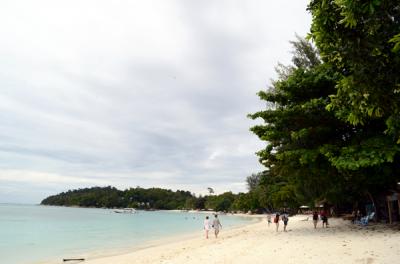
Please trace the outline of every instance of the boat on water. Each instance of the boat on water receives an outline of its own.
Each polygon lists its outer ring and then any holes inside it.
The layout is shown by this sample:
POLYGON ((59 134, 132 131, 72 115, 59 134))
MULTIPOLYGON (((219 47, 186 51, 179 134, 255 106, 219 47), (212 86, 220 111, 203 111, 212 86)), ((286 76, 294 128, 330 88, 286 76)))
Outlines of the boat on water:
POLYGON ((136 209, 132 208, 125 208, 121 209, 117 209, 113 211, 116 213, 126 213, 124 214, 128 213, 132 214, 133 213, 137 213, 136 209))

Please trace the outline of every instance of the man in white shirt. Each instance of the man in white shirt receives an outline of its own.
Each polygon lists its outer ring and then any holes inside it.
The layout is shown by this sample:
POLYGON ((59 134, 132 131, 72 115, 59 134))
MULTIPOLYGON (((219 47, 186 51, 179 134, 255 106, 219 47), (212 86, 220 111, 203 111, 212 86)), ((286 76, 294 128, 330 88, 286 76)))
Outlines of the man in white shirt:
POLYGON ((215 218, 213 221, 213 227, 215 232, 215 236, 217 239, 219 232, 220 228, 222 228, 222 226, 218 218, 218 216, 216 213, 215 218))

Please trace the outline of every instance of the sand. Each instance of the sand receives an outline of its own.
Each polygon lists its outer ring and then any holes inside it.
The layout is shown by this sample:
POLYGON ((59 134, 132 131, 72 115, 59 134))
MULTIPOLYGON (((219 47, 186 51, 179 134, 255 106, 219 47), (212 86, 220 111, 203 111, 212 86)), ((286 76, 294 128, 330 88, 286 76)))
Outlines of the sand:
POLYGON ((265 218, 260 222, 243 227, 226 230, 222 229, 220 235, 216 240, 212 235, 207 241, 200 231, 192 236, 182 240, 142 249, 126 254, 87 260, 83 263, 92 264, 165 263, 208 263, 316 263, 320 264, 337 263, 400 263, 400 232, 398 228, 392 228, 382 225, 371 225, 367 227, 360 227, 344 220, 331 218, 329 228, 321 228, 321 221, 315 231, 310 217, 308 221, 303 221, 308 216, 296 216, 289 219, 288 232, 283 232, 281 221, 279 233, 275 231, 275 224, 268 227, 265 218))

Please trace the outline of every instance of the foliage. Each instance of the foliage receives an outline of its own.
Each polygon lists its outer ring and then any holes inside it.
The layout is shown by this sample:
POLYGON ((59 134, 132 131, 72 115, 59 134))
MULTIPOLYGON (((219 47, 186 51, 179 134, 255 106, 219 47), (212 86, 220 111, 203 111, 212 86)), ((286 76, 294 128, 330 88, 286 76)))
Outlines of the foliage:
POLYGON ((339 74, 335 93, 330 97, 331 101, 326 108, 331 111, 340 119, 354 126, 351 136, 344 146, 332 145, 326 145, 323 150, 325 155, 333 165, 345 175, 352 185, 352 189, 359 193, 368 192, 377 193, 395 187, 399 179, 400 145, 400 52, 400 2, 387 0, 371 0, 367 1, 345 0, 312 0, 309 6, 313 19, 310 36, 315 42, 325 63, 331 67, 339 74))
POLYGON ((398 1, 386 0, 370 0, 366 1, 352 0, 312 0, 309 6, 313 19, 310 36, 315 42, 325 63, 329 63, 340 75, 337 85, 337 92, 332 95, 328 108, 334 110, 338 117, 354 125, 364 125, 375 119, 381 120, 386 126, 383 132, 394 138, 400 144, 400 53, 398 53, 400 46, 400 5, 398 1))
POLYGON ((263 119, 264 124, 255 126, 251 129, 261 140, 267 141, 267 147, 258 153, 260 160, 268 169, 264 174, 261 184, 265 186, 265 202, 271 207, 296 207, 302 203, 311 203, 326 196, 333 189, 329 177, 340 177, 336 168, 329 163, 323 150, 325 145, 342 145, 346 134, 350 134, 352 130, 348 125, 336 118, 334 114, 325 109, 329 101, 329 95, 334 92, 337 75, 331 68, 316 62, 312 67, 293 68, 292 72, 286 78, 275 81, 269 91, 261 91, 259 95, 261 99, 271 103, 274 107, 250 115, 252 119, 259 118, 263 119), (317 182, 321 188, 313 188, 317 182))
POLYGON ((248 201, 249 196, 243 197, 243 194, 234 194, 231 192, 226 192, 218 195, 196 196, 188 191, 179 190, 175 191, 158 188, 152 188, 146 189, 138 187, 127 189, 122 191, 110 186, 106 187, 96 187, 72 190, 48 197, 40 203, 44 205, 73 206, 90 207, 121 208, 132 207, 142 209, 195 209, 200 210, 209 209, 217 211, 233 211, 231 210, 241 211, 256 210, 258 205, 248 201))
POLYGON ((205 202, 206 209, 211 209, 217 211, 229 211, 233 202, 235 199, 235 195, 231 192, 226 192, 224 193, 219 195, 207 196, 206 199, 206 204, 205 202))
POLYGON ((185 207, 187 200, 194 197, 190 192, 181 190, 175 191, 167 190, 159 188, 152 188, 146 189, 138 187, 129 189, 122 191, 110 186, 108 187, 95 187, 68 191, 56 195, 50 196, 43 200, 40 204, 48 205, 71 206, 94 207, 101 207, 112 208, 116 207, 120 208, 126 207, 162 209, 180 209, 185 207))
POLYGON ((69 192, 64 192, 57 195, 50 196, 43 200, 40 204, 49 205, 71 206, 94 207, 122 207, 124 203, 123 198, 123 193, 115 188, 109 186, 104 188, 98 187, 89 188, 67 191, 69 192))
POLYGON ((293 62, 295 66, 279 66, 278 71, 279 80, 273 82, 270 90, 258 92, 259 97, 266 102, 267 108, 249 116, 254 119, 260 118, 265 122, 250 129, 261 139, 266 142, 266 147, 257 153, 260 161, 267 168, 258 184, 265 189, 261 192, 268 207, 295 207, 301 204, 311 204, 320 201, 325 201, 336 204, 354 201, 366 194, 376 194, 395 187, 400 178, 400 107, 400 58, 398 54, 400 14, 400 4, 394 1, 316 0, 310 2, 309 9, 313 16, 310 38, 314 40, 320 53, 319 57, 311 44, 300 40, 292 43, 295 48, 293 62), (322 62, 317 60, 321 56, 322 62))
POLYGON ((262 173, 253 173, 253 174, 247 177, 246 180, 247 186, 249 191, 255 190, 259 185, 262 175, 262 173))

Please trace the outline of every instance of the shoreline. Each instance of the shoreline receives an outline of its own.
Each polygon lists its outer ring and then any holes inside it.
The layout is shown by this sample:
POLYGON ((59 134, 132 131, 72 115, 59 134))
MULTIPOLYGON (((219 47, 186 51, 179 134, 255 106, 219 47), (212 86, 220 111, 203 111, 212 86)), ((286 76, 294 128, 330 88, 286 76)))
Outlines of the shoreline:
MULTIPOLYGON (((189 242, 200 238, 204 238, 204 230, 183 234, 179 234, 168 236, 166 237, 145 242, 144 244, 139 246, 127 247, 122 250, 117 250, 113 253, 109 252, 105 254, 97 255, 99 254, 92 254, 95 252, 88 252, 85 258, 85 263, 94 263, 99 260, 107 259, 112 258, 117 258, 121 256, 127 255, 141 251, 147 250, 151 250, 159 248, 169 244, 175 244, 189 242)), ((252 214, 251 218, 255 220, 245 224, 230 227, 225 229, 221 229, 221 232, 230 232, 240 230, 250 226, 259 224, 263 220, 263 216, 261 215, 256 216, 252 214)), ((210 239, 208 240, 214 239, 213 229, 211 229, 209 235, 210 239)), ((236 215, 233 216, 247 216, 245 215, 236 215)), ((74 264, 76 262, 69 262, 70 264, 74 264)))
MULTIPOLYGON (((158 248, 168 244, 174 244, 197 239, 204 236, 204 231, 200 229, 197 231, 190 231, 185 233, 179 234, 168 235, 164 237, 147 241, 140 245, 117 246, 114 248, 105 250, 101 249, 97 249, 84 252, 69 256, 68 258, 72 258, 76 259, 80 258, 84 258, 85 262, 77 261, 71 261, 65 262, 70 264, 81 263, 90 263, 98 260, 112 258, 117 258, 124 255, 134 253, 140 251, 158 248)), ((243 228, 247 226, 257 224, 262 221, 265 215, 259 214, 250 215, 246 214, 236 214, 228 213, 224 216, 231 217, 244 217, 252 219, 251 221, 242 223, 235 226, 232 226, 222 230, 222 232, 227 232, 243 228)), ((63 263, 62 259, 68 257, 53 258, 49 259, 44 262, 39 262, 36 264, 48 264, 63 263)), ((194 213, 203 213, 208 214, 211 216, 217 212, 213 211, 193 211, 195 210, 186 212, 189 214, 194 213)), ((156 210, 159 211, 182 213, 180 210, 156 210)), ((210 237, 214 234, 210 230, 210 237)))
POLYGON ((288 232, 282 232, 282 222, 280 226, 281 230, 276 233, 274 223, 269 228, 263 215, 257 215, 258 221, 241 226, 222 230, 217 240, 210 231, 210 239, 206 240, 203 232, 196 232, 186 236, 181 236, 169 241, 163 239, 127 253, 103 257, 89 258, 83 263, 94 264, 161 263, 265 263, 270 261, 290 263, 320 263, 322 258, 327 263, 396 263, 400 257, 400 249, 397 245, 400 241, 400 231, 384 225, 373 225, 365 227, 358 226, 337 218, 330 218, 330 228, 321 228, 319 223, 318 229, 314 230, 312 220, 305 221, 306 215, 300 215, 289 218, 288 232))
MULTIPOLYGON (((204 236, 204 232, 202 229, 201 231, 191 232, 190 233, 173 235, 162 238, 149 241, 145 242, 143 245, 130 247, 125 248, 123 251, 111 253, 112 254, 107 254, 95 256, 89 253, 87 258, 85 258, 85 263, 90 263, 93 261, 105 258, 113 257, 117 257, 123 255, 130 254, 139 251, 151 249, 161 247, 167 244, 172 244, 184 242, 194 240, 192 239, 197 239, 204 236)), ((224 230, 227 232, 243 228, 249 226, 257 224, 263 220, 259 217, 253 223, 253 221, 249 223, 237 226, 230 227, 224 230)), ((213 236, 212 229, 209 236, 213 236)))

